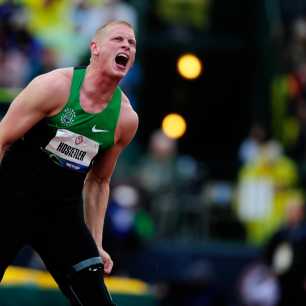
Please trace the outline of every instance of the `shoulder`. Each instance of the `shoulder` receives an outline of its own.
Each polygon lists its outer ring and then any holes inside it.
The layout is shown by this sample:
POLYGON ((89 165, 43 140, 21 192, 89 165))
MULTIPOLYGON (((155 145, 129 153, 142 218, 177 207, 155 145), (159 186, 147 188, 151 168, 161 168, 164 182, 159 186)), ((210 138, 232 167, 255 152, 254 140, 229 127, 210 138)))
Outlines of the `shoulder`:
POLYGON ((122 123, 123 124, 126 126, 130 126, 137 129, 139 120, 136 112, 133 108, 128 98, 125 94, 126 93, 122 92, 121 115, 122 123))
POLYGON ((43 108, 49 113, 52 113, 62 106, 62 104, 66 102, 68 95, 69 97, 71 81, 73 73, 73 68, 63 68, 61 69, 56 69, 44 74, 38 76, 33 79, 24 90, 24 94, 26 94, 32 100, 37 102, 43 108))
MULTIPOLYGON (((51 92, 54 89, 60 90, 67 87, 67 85, 71 83, 72 76, 73 72, 73 68, 63 68, 59 69, 56 69, 44 74, 40 75, 36 77, 31 81, 29 85, 32 86, 40 88, 43 90, 47 88, 50 89, 47 91, 51 92)), ((51 93, 56 94, 56 91, 51 93)))
POLYGON ((130 103, 129 99, 128 98, 125 94, 126 93, 122 92, 121 101, 121 109, 119 123, 120 133, 120 137, 119 141, 125 145, 126 145, 132 140, 136 133, 138 127, 139 121, 138 115, 137 114, 130 103))

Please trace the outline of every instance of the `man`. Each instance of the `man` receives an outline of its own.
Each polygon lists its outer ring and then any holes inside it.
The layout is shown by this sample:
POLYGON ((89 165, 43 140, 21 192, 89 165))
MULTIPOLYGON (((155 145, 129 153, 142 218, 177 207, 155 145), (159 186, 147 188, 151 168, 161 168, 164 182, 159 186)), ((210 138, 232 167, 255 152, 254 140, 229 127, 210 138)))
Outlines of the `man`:
POLYGON ((0 124, 0 157, 2 161, 0 171, 1 204, 0 241, 1 245, 0 258, 0 278, 22 245, 30 244, 40 255, 59 286, 73 305, 93 306, 98 305, 114 305, 105 287, 103 280, 103 271, 110 274, 113 264, 111 258, 102 245, 103 226, 109 193, 109 183, 119 154, 135 135, 138 124, 138 117, 131 107, 128 99, 118 87, 118 83, 127 73, 135 60, 136 42, 133 29, 128 23, 121 21, 113 21, 98 29, 90 45, 91 51, 90 63, 86 69, 78 68, 58 69, 37 77, 16 97, 0 124), (80 203, 83 194, 83 205, 80 203))

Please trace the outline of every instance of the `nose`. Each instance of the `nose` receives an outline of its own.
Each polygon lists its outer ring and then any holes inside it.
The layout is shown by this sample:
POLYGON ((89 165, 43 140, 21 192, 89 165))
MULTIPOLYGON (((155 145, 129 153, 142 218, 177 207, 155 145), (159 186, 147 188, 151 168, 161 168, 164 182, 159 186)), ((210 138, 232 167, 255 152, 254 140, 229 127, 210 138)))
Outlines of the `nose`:
POLYGON ((130 49, 130 45, 127 39, 125 39, 124 38, 122 47, 126 49, 127 50, 128 50, 130 49))

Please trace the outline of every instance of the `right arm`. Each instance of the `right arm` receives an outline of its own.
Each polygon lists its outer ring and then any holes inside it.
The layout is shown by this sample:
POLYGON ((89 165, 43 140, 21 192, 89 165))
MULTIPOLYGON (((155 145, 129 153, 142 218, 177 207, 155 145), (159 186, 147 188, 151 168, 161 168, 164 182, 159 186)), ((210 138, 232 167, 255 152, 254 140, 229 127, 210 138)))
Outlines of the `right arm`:
POLYGON ((56 71, 54 71, 35 78, 29 84, 14 100, 11 104, 6 114, 0 123, 0 163, 9 146, 24 135, 29 130, 38 122, 43 118, 53 113, 57 109, 58 109, 64 98, 65 94, 62 88, 63 86, 63 74, 56 71))

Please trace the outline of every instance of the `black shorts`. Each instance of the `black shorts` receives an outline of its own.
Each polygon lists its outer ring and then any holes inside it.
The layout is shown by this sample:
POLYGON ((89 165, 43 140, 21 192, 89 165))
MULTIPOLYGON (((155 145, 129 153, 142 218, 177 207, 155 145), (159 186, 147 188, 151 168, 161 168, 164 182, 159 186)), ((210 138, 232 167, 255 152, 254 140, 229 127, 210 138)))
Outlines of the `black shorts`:
POLYGON ((18 251, 25 245, 30 245, 41 257, 47 268, 54 278, 65 295, 69 298, 72 305, 94 306, 99 305, 114 305, 104 285, 102 260, 100 256, 95 242, 84 221, 82 200, 81 196, 84 178, 84 174, 80 175, 64 169, 50 162, 40 151, 33 152, 13 150, 10 154, 6 155, 0 168, 0 281, 7 267, 14 259, 18 251))
POLYGON ((24 196, 20 197, 15 194, 7 195, 4 198, 2 193, 0 208, 1 215, 0 230, 0 243, 1 247, 0 258, 0 268, 2 273, 15 257, 18 251, 25 245, 30 245, 38 252, 51 273, 60 273, 64 274, 69 273, 73 266, 87 259, 100 257, 95 243, 84 221, 81 199, 73 198, 63 200, 59 198, 57 203, 53 203, 54 199, 50 202, 47 194, 45 200, 41 200, 38 204, 35 200, 24 196))

